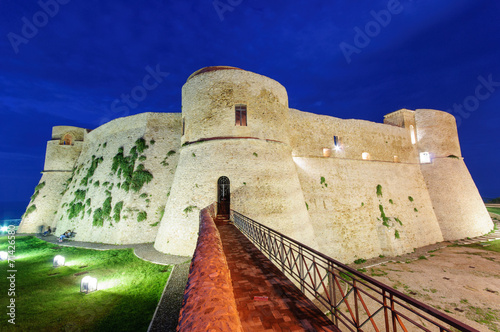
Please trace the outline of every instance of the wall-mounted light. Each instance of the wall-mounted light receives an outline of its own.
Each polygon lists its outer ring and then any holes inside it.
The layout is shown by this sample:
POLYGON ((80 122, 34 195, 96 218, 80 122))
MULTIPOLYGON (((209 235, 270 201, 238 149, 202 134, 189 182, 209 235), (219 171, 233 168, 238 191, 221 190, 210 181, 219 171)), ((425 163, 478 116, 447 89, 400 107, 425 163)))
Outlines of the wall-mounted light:
POLYGON ((431 157, 429 152, 421 152, 420 155, 420 163, 431 163, 431 157))
POLYGON ((80 292, 88 294, 89 293, 97 290, 97 279, 89 276, 86 276, 82 279, 81 284, 80 292))
POLYGON ((363 152, 362 155, 362 159, 365 160, 369 160, 370 158, 370 154, 367 152, 363 152))
POLYGON ((2 226, 4 227, 1 227, 0 231, 1 229, 1 232, 7 232, 8 231, 8 227, 6 226, 2 226))
POLYGON ((0 261, 2 261, 7 260, 8 256, 8 253, 4 251, 0 252, 0 261))
POLYGON ((58 255, 54 257, 53 263, 53 267, 64 266, 65 262, 65 258, 62 256, 60 255, 58 255))
POLYGON ((323 156, 326 157, 330 157, 331 155, 331 149, 329 148, 323 148, 323 156))

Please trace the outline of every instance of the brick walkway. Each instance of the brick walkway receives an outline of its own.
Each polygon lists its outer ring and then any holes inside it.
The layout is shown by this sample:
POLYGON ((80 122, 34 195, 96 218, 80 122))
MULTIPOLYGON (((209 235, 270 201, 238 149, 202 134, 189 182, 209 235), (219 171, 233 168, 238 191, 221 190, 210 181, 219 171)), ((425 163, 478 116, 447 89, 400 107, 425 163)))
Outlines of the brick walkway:
POLYGON ((230 270, 234 293, 241 322, 245 331, 339 331, 326 316, 289 281, 241 232, 234 225, 218 221, 218 227, 227 261, 230 270))

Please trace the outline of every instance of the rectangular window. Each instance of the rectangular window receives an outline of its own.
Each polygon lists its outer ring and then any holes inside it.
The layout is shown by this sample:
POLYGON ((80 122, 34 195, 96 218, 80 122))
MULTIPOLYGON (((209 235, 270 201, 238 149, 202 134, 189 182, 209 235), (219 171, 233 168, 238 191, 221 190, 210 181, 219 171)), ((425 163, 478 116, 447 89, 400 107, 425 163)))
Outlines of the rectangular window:
POLYGON ((247 126, 247 109, 246 105, 241 104, 237 104, 236 106, 235 104, 235 125, 238 126, 247 126))
POLYGON ((336 151, 340 151, 342 147, 341 138, 339 136, 335 135, 333 136, 334 142, 334 148, 336 151))

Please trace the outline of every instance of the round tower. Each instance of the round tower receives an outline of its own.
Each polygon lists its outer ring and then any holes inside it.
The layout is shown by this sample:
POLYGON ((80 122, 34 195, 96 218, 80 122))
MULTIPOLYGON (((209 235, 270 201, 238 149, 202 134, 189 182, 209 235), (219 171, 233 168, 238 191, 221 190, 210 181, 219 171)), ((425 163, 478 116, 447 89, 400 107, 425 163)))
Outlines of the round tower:
POLYGON ((204 68, 197 71, 190 76, 182 89, 182 102, 183 130, 182 144, 215 137, 247 137, 274 140, 288 144, 287 124, 288 120, 288 99, 286 89, 279 83, 264 76, 232 67, 218 66, 204 68))
POLYGON ((221 207, 221 197, 235 210, 314 247, 314 238, 297 173, 293 162, 288 132, 288 105, 287 92, 281 84, 267 77, 232 67, 204 67, 190 76, 182 89, 182 134, 179 161, 165 211, 155 243, 155 248, 160 251, 178 255, 192 255, 196 244, 199 224, 199 210, 215 202, 221 207), (225 187, 230 197, 225 196, 225 187))
POLYGON ((472 178, 462 158, 455 119, 451 114, 441 111, 425 109, 416 109, 415 118, 417 130, 418 148, 420 155, 420 167, 426 183, 436 216, 442 232, 444 240, 455 240, 467 237, 473 237, 485 234, 493 228, 493 224, 472 178))

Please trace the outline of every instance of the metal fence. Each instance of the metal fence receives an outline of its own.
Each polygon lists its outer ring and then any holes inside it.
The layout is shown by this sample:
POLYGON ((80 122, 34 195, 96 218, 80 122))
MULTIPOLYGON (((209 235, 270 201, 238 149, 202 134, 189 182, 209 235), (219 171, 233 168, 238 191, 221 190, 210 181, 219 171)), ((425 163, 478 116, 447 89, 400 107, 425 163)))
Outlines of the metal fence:
POLYGON ((231 211, 231 219, 239 230, 245 235, 291 280, 321 309, 325 312, 338 328, 344 331, 384 331, 388 332, 407 331, 479 331, 473 328, 366 275, 319 252, 249 218, 235 211, 231 211))

